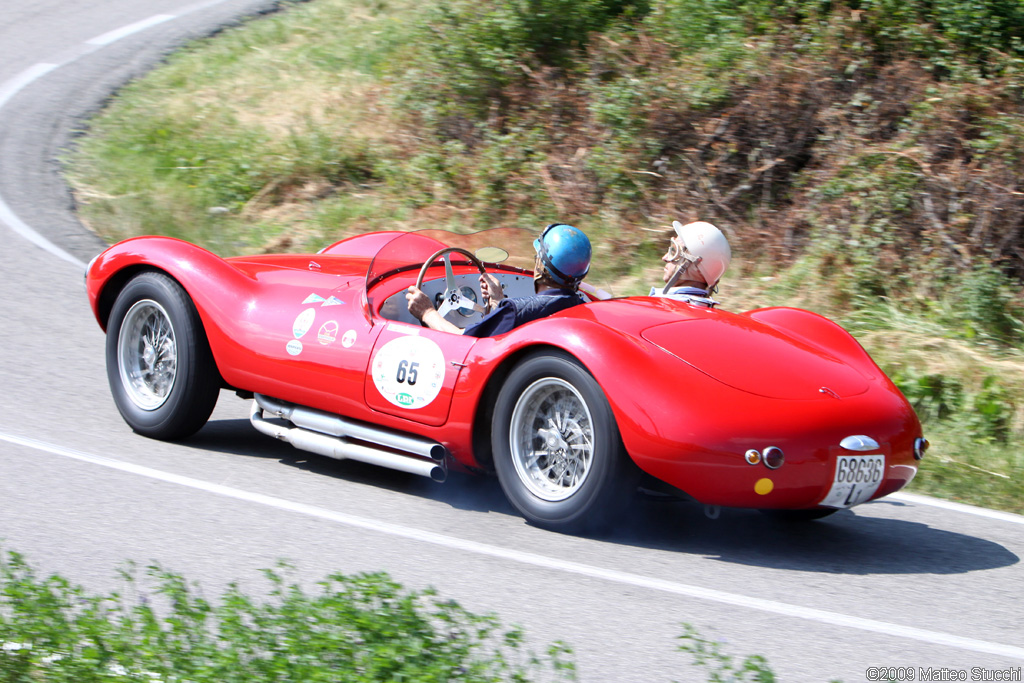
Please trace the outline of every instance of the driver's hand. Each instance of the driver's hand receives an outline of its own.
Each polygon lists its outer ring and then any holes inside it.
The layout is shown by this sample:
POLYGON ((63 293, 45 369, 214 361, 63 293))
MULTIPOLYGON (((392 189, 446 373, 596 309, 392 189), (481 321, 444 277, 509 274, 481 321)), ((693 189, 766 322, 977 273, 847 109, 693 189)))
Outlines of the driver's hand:
POLYGON ((482 273, 479 278, 481 292, 485 300, 489 300, 491 308, 495 307, 505 296, 502 287, 496 278, 487 273, 482 273))
POLYGON ((422 320, 423 315, 429 310, 434 310, 434 306, 427 295, 415 286, 410 286, 407 291, 406 296, 409 312, 418 320, 422 320))

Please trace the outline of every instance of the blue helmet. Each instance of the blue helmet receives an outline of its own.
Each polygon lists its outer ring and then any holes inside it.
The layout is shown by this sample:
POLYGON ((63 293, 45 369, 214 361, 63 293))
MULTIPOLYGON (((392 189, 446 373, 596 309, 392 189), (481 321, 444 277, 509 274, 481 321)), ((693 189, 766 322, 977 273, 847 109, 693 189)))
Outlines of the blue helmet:
POLYGON ((549 225, 538 239, 534 241, 534 247, 552 280, 564 286, 577 286, 589 270, 592 251, 590 241, 582 231, 570 225, 555 223, 549 225))

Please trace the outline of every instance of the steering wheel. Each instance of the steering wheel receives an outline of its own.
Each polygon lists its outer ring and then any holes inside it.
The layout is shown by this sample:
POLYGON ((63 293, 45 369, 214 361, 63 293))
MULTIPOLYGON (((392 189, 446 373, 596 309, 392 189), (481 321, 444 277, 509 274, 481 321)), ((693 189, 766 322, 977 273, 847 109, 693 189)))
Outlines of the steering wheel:
MULTIPOLYGON (((448 254, 457 253, 466 257, 478 269, 481 274, 485 274, 486 270, 482 262, 473 253, 458 247, 445 247, 435 253, 425 261, 418 274, 415 285, 417 289, 422 289, 423 280, 427 270, 438 258, 444 256, 445 274, 445 290, 442 296, 442 302, 437 309, 439 314, 443 317, 456 310, 467 315, 473 312, 479 312, 486 315, 490 309, 490 298, 486 299, 483 306, 463 294, 463 289, 470 289, 470 293, 477 293, 468 287, 459 287, 456 283, 448 254)), ((484 299, 482 292, 478 290, 478 299, 484 299)))

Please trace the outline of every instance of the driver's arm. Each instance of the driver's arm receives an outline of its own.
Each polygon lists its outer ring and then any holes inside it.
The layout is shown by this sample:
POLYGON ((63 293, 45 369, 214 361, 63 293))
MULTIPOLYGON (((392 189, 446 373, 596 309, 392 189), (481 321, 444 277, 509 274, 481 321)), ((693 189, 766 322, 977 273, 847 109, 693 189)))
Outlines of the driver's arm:
POLYGON ((406 296, 409 312, 426 326, 435 330, 457 334, 462 334, 463 330, 444 318, 440 314, 434 307, 427 295, 415 286, 409 286, 406 296))

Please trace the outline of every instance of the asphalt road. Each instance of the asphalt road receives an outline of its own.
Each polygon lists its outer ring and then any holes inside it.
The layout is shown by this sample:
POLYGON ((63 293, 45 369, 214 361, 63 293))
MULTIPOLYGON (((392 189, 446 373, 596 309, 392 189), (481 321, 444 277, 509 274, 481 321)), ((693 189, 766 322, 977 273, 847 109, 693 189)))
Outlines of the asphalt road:
POLYGON ((145 71, 177 44, 273 3, 253 0, 188 3, 175 0, 40 0, 7 4, 0 20, 0 540, 38 566, 101 591, 117 586, 116 570, 128 559, 181 571, 214 596, 232 579, 259 591, 261 569, 287 557, 303 582, 331 573, 385 570, 410 587, 432 586, 476 612, 496 612, 506 624, 521 624, 538 650, 557 638, 573 645, 582 681, 698 681, 705 675, 674 649, 684 621, 734 655, 763 654, 782 681, 865 681, 869 667, 905 667, 961 670, 1022 671, 1024 518, 900 495, 800 527, 783 527, 753 512, 727 510, 711 521, 698 506, 640 501, 617 532, 601 539, 564 536, 531 528, 512 512, 494 481, 456 477, 442 486, 418 477, 305 455, 254 432, 247 424, 247 404, 225 392, 210 424, 185 444, 164 444, 136 436, 123 424, 109 396, 103 363, 103 336, 87 307, 82 280, 83 266, 103 245, 77 222, 57 159, 87 116, 122 82, 145 71))

